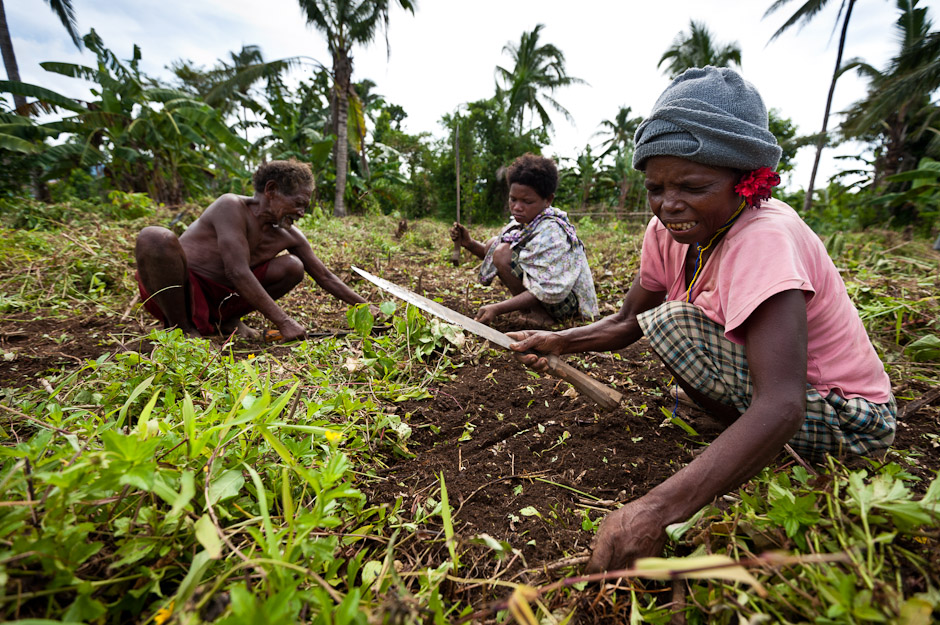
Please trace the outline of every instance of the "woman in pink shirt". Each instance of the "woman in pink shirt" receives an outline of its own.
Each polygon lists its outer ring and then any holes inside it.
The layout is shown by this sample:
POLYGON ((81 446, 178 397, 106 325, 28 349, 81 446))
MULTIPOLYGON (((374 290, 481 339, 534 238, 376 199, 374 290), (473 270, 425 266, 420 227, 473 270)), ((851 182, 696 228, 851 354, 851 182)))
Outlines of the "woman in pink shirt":
MULTIPOLYGON (((600 528, 587 569, 592 572, 622 568, 638 557, 659 555, 666 540, 665 527, 682 520, 759 472, 788 444, 799 454, 815 460, 830 454, 868 454, 890 445, 894 441, 896 406, 886 374, 839 275, 820 240, 788 205, 770 198, 770 188, 780 182, 774 170, 782 153, 768 127, 768 115, 758 92, 731 69, 708 67, 687 70, 665 90, 635 136, 634 168, 645 171, 648 199, 653 215, 643 241, 640 269, 618 313, 595 323, 557 333, 523 332, 511 335, 519 341, 512 348, 554 354, 621 349, 644 336, 689 397, 728 427, 701 455, 656 488, 609 515, 600 528)), ((517 358, 541 370, 546 363, 535 355, 521 355, 517 358)))

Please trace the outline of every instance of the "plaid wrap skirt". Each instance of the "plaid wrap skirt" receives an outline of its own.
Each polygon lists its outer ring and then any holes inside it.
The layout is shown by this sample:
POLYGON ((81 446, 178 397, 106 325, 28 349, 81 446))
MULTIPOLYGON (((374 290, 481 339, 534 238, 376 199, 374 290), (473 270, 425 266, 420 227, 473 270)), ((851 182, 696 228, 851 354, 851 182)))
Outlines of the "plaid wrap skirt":
MULTIPOLYGON (((735 408, 742 413, 749 407, 753 390, 744 346, 732 342, 724 337, 724 329, 706 316, 697 306, 681 301, 669 301, 638 316, 638 322, 655 353, 682 379, 705 396, 735 408)), ((827 454, 840 455, 846 454, 867 455, 890 446, 895 437, 897 408, 894 396, 885 404, 877 404, 861 398, 845 399, 833 391, 824 396, 812 386, 807 383, 805 419, 800 431, 788 442, 796 452, 808 458, 819 459, 827 454)))
MULTIPOLYGON (((573 290, 568 293, 566 298, 560 302, 554 304, 550 304, 545 302, 540 302, 548 314, 555 320, 562 320, 572 318, 580 314, 579 301, 573 290)), ((512 274, 522 282, 524 273, 518 262, 519 255, 517 250, 513 249, 511 254, 510 267, 512 274)))

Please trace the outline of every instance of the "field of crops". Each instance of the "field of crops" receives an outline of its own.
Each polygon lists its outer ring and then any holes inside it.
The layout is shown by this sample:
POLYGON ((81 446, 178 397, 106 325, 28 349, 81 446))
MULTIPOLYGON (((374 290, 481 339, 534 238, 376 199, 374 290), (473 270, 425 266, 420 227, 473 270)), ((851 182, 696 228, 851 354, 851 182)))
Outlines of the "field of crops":
MULTIPOLYGON (((375 319, 365 306, 348 309, 308 280, 284 299, 284 307, 317 335, 290 345, 268 345, 236 339, 195 340, 157 330, 134 296, 133 240, 140 227, 173 219, 164 208, 136 221, 60 206, 34 230, 0 229, 0 621, 27 623, 434 623, 483 622, 556 623, 931 623, 940 615, 940 389, 939 256, 927 242, 887 231, 834 235, 825 240, 890 374, 901 412, 898 440, 884 458, 834 459, 815 467, 783 453, 744 488, 719 499, 671 531, 665 561, 646 564, 627 577, 588 580, 579 575, 602 516, 672 475, 721 431, 706 415, 682 406, 674 416, 667 375, 643 341, 619 353, 574 355, 567 361, 625 394, 625 402, 605 412, 561 381, 538 375, 478 339, 389 298, 349 272, 354 264, 471 316, 478 306, 505 297, 501 287, 477 285, 471 260, 451 266, 447 224, 380 217, 306 220, 299 223, 328 267, 383 310, 375 319)), ((636 271, 642 223, 582 221, 579 225, 595 276, 602 313, 613 313, 636 271)), ((266 320, 253 314, 245 321, 262 330, 266 320)))

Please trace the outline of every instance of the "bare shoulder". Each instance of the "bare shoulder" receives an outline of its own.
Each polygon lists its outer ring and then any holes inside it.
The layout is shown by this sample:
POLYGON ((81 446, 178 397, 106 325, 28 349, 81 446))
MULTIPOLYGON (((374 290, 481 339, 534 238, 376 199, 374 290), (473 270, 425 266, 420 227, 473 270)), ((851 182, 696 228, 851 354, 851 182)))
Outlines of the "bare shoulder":
POLYGON ((205 218, 211 220, 218 217, 223 217, 227 220, 232 219, 233 215, 245 215, 248 207, 247 203, 251 198, 247 196, 243 196, 231 193, 227 193, 222 195, 206 208, 200 218, 205 218))

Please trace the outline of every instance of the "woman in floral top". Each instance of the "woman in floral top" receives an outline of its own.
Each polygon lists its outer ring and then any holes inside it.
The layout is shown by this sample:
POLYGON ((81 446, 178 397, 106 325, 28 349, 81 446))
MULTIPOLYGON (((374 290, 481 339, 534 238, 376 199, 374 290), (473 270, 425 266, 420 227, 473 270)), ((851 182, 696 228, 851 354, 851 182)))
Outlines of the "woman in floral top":
POLYGON ((485 242, 475 241, 463 225, 455 223, 450 232, 451 238, 483 261, 480 270, 480 282, 489 285, 497 275, 512 294, 512 298, 479 308, 476 320, 490 324, 497 316, 514 311, 522 312, 524 324, 530 327, 547 327, 559 320, 579 315, 589 319, 599 315, 592 276, 583 247, 565 213, 551 206, 558 183, 557 167, 551 159, 527 153, 515 160, 508 170, 507 178, 510 185, 509 206, 512 218, 497 236, 485 242))

